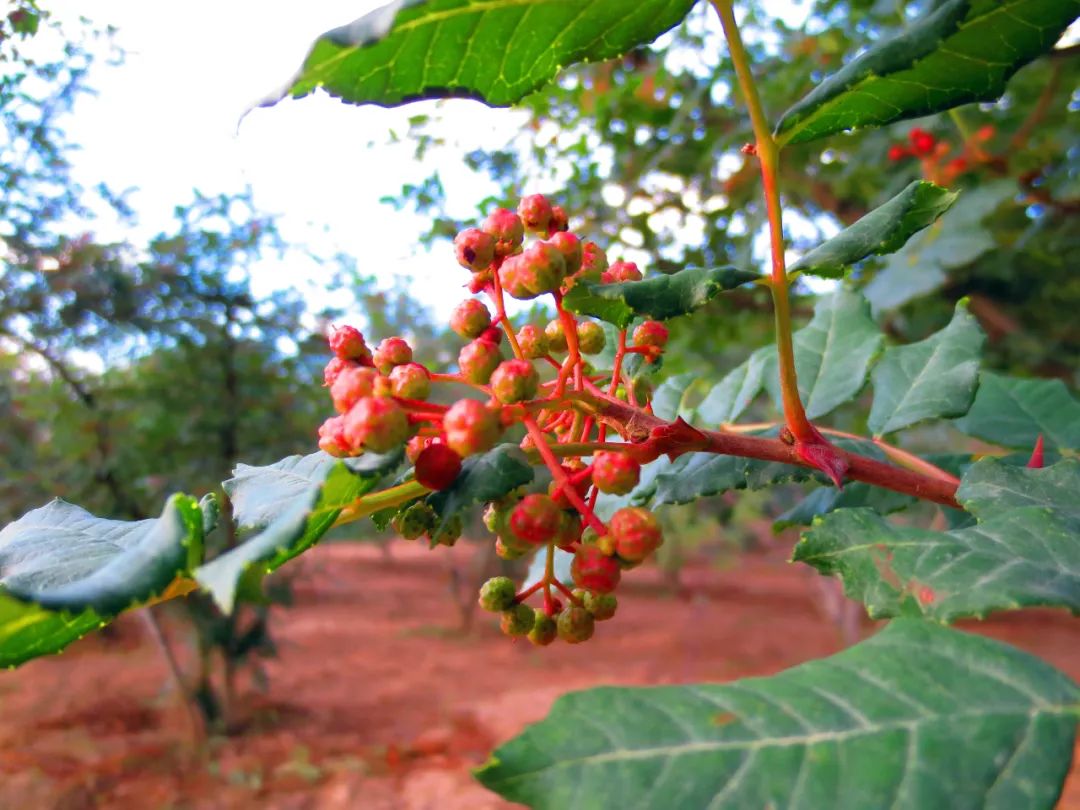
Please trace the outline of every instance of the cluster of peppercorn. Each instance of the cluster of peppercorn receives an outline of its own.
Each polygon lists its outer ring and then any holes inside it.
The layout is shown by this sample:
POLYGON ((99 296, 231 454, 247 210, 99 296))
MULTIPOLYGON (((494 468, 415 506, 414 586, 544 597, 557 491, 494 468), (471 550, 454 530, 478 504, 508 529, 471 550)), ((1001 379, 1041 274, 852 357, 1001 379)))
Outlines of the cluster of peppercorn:
POLYGON ((940 140, 931 133, 919 127, 912 128, 909 132, 907 144, 892 144, 887 154, 889 161, 896 162, 912 158, 920 158, 925 179, 943 186, 949 186, 960 176, 983 164, 994 162, 994 158, 986 152, 985 145, 995 135, 995 127, 987 125, 981 128, 973 134, 956 154, 953 145, 946 141, 940 140))
MULTIPOLYGON (((454 242, 457 263, 470 271, 469 292, 488 297, 495 313, 479 298, 467 298, 454 309, 449 326, 468 343, 460 350, 456 374, 439 374, 414 361, 412 347, 399 336, 384 340, 371 352, 359 331, 349 325, 332 331, 329 340, 334 355, 324 374, 337 413, 319 428, 319 447, 337 457, 386 452, 405 443, 415 482, 432 491, 453 486, 465 458, 491 450, 511 426, 525 426, 521 448, 550 471, 552 480, 547 492, 515 492, 486 505, 484 523, 496 537, 496 552, 508 560, 540 551, 547 555, 544 577, 521 592, 506 576, 489 580, 480 591, 480 606, 502 614, 502 631, 544 646, 559 638, 574 644, 592 637, 595 622, 613 617, 621 571, 640 565, 663 541, 660 523, 646 508, 620 508, 605 524, 594 511, 600 493, 627 494, 638 484, 641 466, 632 444, 607 441, 608 426, 598 422, 589 401, 593 393, 628 399, 635 406, 649 408, 648 394, 622 373, 625 357, 636 352, 649 364, 658 360, 668 339, 667 328, 651 320, 619 333, 611 372, 598 375, 584 358, 604 351, 607 336, 599 323, 576 316, 563 306, 563 297, 577 283, 606 284, 640 280, 643 275, 633 262, 609 262, 602 248, 569 232, 566 214, 540 194, 522 198, 516 212, 498 208, 478 227, 461 231, 454 242), (557 316, 544 326, 526 324, 515 330, 505 310, 505 294, 523 301, 551 295, 557 316), (472 386, 483 398, 464 398, 448 406, 428 401, 434 382, 452 382, 472 386), (573 590, 554 576, 553 555, 556 548, 572 553, 573 590), (531 608, 526 602, 535 595, 541 604, 531 608), (503 358, 504 338, 513 356, 503 358)), ((442 522, 431 506, 415 496, 396 513, 391 525, 409 540, 427 534, 433 544, 453 545, 462 531, 460 516, 442 522)))

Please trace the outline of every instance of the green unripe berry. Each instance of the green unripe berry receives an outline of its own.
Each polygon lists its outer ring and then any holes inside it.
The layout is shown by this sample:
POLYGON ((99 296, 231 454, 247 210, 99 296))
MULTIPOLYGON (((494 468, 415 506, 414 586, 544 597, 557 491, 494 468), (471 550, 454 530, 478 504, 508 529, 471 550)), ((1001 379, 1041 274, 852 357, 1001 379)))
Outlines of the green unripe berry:
POLYGON ((556 638, 558 633, 556 620, 545 613, 542 609, 534 609, 534 621, 532 629, 528 632, 528 638, 530 642, 537 646, 549 646, 556 638))
POLYGON ((496 555, 505 560, 510 561, 522 558, 528 553, 528 549, 522 549, 508 545, 501 536, 496 540, 495 549, 496 555))
POLYGON ((511 636, 525 636, 532 630, 535 619, 535 611, 525 604, 517 604, 502 612, 500 623, 500 628, 504 634, 511 636))
POLYGON ((594 635, 594 616, 585 609, 571 604, 564 608, 557 617, 557 631, 559 638, 569 643, 574 644, 586 641, 594 635))
POLYGON ((501 612, 507 610, 513 605, 516 592, 515 583, 509 577, 502 576, 489 579, 482 585, 479 594, 479 606, 485 610, 492 612, 501 612))
POLYGON ((539 377, 531 362, 519 359, 512 359, 501 363, 491 375, 490 382, 492 392, 499 401, 505 404, 510 404, 532 399, 536 396, 539 385, 539 377))
POLYGON ((422 502, 418 502, 407 507, 392 518, 391 527, 403 538, 409 540, 415 540, 433 528, 436 520, 436 514, 430 506, 422 502))
POLYGON ((567 351, 567 345, 566 338, 561 321, 558 318, 549 322, 544 329, 544 333, 548 341, 549 352, 563 352, 567 351))
POLYGON ((547 356, 549 352, 549 341, 543 330, 530 324, 524 326, 518 331, 516 338, 523 355, 525 359, 532 360, 547 356))
POLYGON ((593 321, 582 321, 577 324, 577 334, 579 350, 582 354, 591 355, 599 354, 604 349, 606 338, 604 331, 600 324, 593 321))
POLYGON ((615 615, 618 603, 615 593, 594 593, 586 590, 582 599, 585 608, 593 617, 597 621, 602 621, 610 619, 615 615))
POLYGON ((451 547, 455 545, 457 541, 462 535, 464 528, 463 517, 459 514, 455 514, 446 521, 441 530, 435 533, 429 535, 435 544, 451 547))

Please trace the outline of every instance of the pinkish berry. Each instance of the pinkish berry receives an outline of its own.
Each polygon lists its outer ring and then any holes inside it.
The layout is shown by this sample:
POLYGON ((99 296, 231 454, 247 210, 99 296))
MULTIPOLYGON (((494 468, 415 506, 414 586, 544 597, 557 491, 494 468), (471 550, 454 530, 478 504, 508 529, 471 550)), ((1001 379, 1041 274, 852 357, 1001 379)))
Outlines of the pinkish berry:
POLYGON ((490 313, 486 306, 478 299, 471 298, 463 301, 456 306, 450 317, 450 326, 453 331, 460 336, 467 339, 476 338, 491 325, 491 318, 490 313))
POLYGON ((423 365, 416 363, 409 363, 395 367, 391 370, 389 377, 392 395, 406 399, 425 400, 430 392, 430 374, 423 365))
POLYGON ((583 244, 582 249, 582 262, 577 278, 584 281, 599 282, 604 271, 608 270, 608 262, 606 254, 596 243, 590 241, 583 244))
POLYGON ((486 341, 491 343, 497 346, 501 345, 503 338, 503 330, 496 326, 490 326, 477 337, 477 340, 486 341))
POLYGON ((603 351, 606 341, 605 333, 600 324, 592 321, 580 321, 577 326, 577 334, 579 351, 583 354, 590 355, 598 354, 603 351))
POLYGON ((568 347, 562 323, 560 319, 554 319, 547 324, 544 331, 546 337, 548 341, 548 347, 550 352, 566 352, 568 347))
POLYGON ((505 404, 510 404, 532 399, 536 396, 539 384, 539 377, 531 362, 526 360, 512 359, 501 363, 491 376, 490 383, 492 392, 499 401, 505 404))
POLYGON ((516 213, 504 208, 499 208, 492 212, 483 222, 481 228, 494 239, 494 255, 503 257, 511 255, 522 245, 524 237, 524 225, 516 213))
POLYGON ((344 417, 344 437, 349 447, 355 452, 362 450, 369 450, 376 453, 385 453, 405 442, 409 433, 409 423, 405 412, 394 400, 387 398, 365 397, 360 399, 344 417))
POLYGON ((574 583, 579 587, 598 593, 607 593, 614 590, 618 584, 621 576, 621 569, 616 559, 603 553, 601 549, 594 545, 582 545, 576 551, 571 566, 571 573, 574 583))
POLYGON ((347 368, 359 366, 355 361, 344 360, 335 356, 327 364, 324 369, 324 385, 328 387, 332 386, 341 372, 347 368))
POLYGON ((375 367, 384 375, 388 375, 394 367, 412 362, 412 349, 406 341, 399 337, 390 337, 381 341, 375 351, 373 359, 375 367))
POLYGON ((562 207, 557 205, 551 207, 551 217, 548 224, 548 232, 549 236, 559 232, 566 232, 569 227, 568 215, 562 207))
POLYGON ((669 330, 660 322, 651 320, 647 320, 635 328, 632 338, 634 346, 653 346, 659 348, 663 348, 667 343, 669 336, 669 330))
POLYGON ((630 281, 639 281, 643 277, 641 272, 635 263, 622 261, 619 261, 612 264, 602 275, 601 280, 605 283, 616 283, 630 281))
POLYGON ((596 454, 593 463, 592 476, 593 482, 601 492, 620 495, 629 493, 637 484, 639 480, 641 467, 639 463, 623 453, 602 451, 596 454))
POLYGON ((343 434, 344 422, 342 416, 335 416, 327 419, 320 427, 318 432, 319 438, 318 444, 321 450, 334 457, 346 457, 350 455, 348 444, 343 434))
POLYGON ((557 630, 559 638, 571 644, 587 641, 593 636, 595 628, 593 615, 583 608, 572 605, 569 605, 557 615, 557 630))
POLYGON ((502 433, 502 427, 498 414, 477 400, 463 399, 451 406, 444 416, 443 425, 446 436, 446 445, 463 457, 485 452, 493 447, 502 433))
POLYGON ((443 490, 450 486, 456 479, 462 468, 462 457, 444 444, 431 444, 420 453, 415 463, 414 476, 416 481, 429 489, 436 490, 443 490))
POLYGON ((554 246, 562 255, 565 261, 565 273, 568 277, 578 272, 581 268, 583 256, 583 249, 580 240, 572 233, 562 231, 554 233, 546 242, 554 246))
POLYGON ((639 507, 626 507, 617 511, 609 522, 609 534, 614 544, 615 553, 624 560, 634 563, 641 562, 663 543, 662 529, 655 516, 646 509, 639 507))
POLYGON ((434 437, 417 436, 410 438, 406 444, 405 452, 407 458, 410 463, 415 464, 421 452, 436 441, 434 437))
POLYGON ((552 206, 544 196, 539 194, 534 194, 522 198, 518 206, 517 212, 526 230, 533 233, 541 233, 546 235, 552 216, 552 206))
POLYGON ((541 494, 531 494, 524 497, 514 508, 510 516, 509 525, 514 535, 526 542, 538 545, 549 542, 558 534, 562 521, 562 511, 551 497, 541 494))
POLYGON ((343 360, 350 360, 361 361, 370 357, 370 353, 361 332, 352 326, 344 326, 332 329, 328 337, 328 342, 332 352, 339 358, 343 360))
POLYGON ((465 380, 474 384, 482 385, 487 384, 492 374, 500 362, 501 354, 497 345, 490 341, 476 339, 465 346, 459 352, 458 360, 461 373, 465 380))
POLYGON ((515 336, 524 357, 530 360, 545 357, 549 352, 548 338, 540 328, 530 324, 522 327, 515 336))
POLYGON ((458 233, 454 241, 456 258, 460 265, 475 273, 485 270, 493 261, 495 254, 495 240, 488 232, 475 228, 469 228, 458 233))
POLYGON ((535 295, 541 295, 558 289, 567 273, 567 265, 563 253, 554 245, 549 242, 542 241, 532 244, 522 255, 525 269, 523 275, 525 286, 535 295))
POLYGON ((515 254, 507 257, 503 262, 498 272, 500 284, 504 292, 517 300, 528 300, 537 296, 526 286, 527 270, 523 254, 515 254))
POLYGON ((342 414, 347 412, 363 397, 372 396, 374 389, 374 383, 378 373, 372 368, 352 364, 351 367, 346 368, 339 373, 330 390, 335 410, 342 414))

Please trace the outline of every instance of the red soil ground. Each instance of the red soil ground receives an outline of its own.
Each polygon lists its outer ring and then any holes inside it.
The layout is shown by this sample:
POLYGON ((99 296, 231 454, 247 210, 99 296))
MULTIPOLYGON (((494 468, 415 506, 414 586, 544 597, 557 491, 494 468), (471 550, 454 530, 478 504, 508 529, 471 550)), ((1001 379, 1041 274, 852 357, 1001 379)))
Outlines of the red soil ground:
MULTIPOLYGON (((433 552, 397 543, 389 556, 357 544, 319 547, 307 557, 296 583, 297 606, 280 612, 273 626, 281 655, 268 663, 269 692, 250 699, 243 708, 248 721, 243 733, 194 747, 191 725, 168 681, 161 658, 135 618, 122 619, 118 639, 85 638, 59 657, 38 660, 0 678, 0 809, 75 810, 86 808, 227 808, 411 810, 493 810, 512 807, 479 787, 468 773, 496 745, 543 716, 559 693, 600 684, 650 684, 718 680, 770 673, 841 649, 837 628, 823 617, 813 577, 782 561, 786 551, 742 558, 728 571, 697 562, 682 571, 693 598, 674 596, 654 569, 637 571, 624 582, 618 619, 602 625, 590 644, 539 649, 502 638, 489 615, 479 615, 469 635, 453 632, 458 619, 446 587, 445 553, 463 561, 471 552, 468 547, 433 552)), ((1080 679, 1080 623, 1060 612, 1035 611, 1001 617, 977 629, 1037 654, 1080 679)), ((1060 807, 1080 810, 1080 762, 1078 758, 1060 807)), ((182 628, 168 627, 178 643, 182 628)))

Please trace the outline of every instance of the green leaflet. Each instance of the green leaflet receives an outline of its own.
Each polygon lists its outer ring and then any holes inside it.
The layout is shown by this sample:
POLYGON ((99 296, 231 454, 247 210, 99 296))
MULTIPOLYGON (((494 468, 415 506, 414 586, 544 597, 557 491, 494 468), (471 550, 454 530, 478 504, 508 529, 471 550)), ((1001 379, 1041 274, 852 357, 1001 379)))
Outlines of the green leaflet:
POLYGON ((619 56, 660 36, 685 18, 696 0, 642 0, 630 6, 622 0, 592 0, 586 3, 569 3, 564 0, 426 0, 397 0, 368 13, 353 22, 322 34, 314 43, 298 73, 285 86, 262 102, 270 106, 288 95, 300 97, 320 88, 348 103, 393 106, 426 98, 469 97, 493 106, 509 106, 546 84, 568 65, 583 61, 597 61, 619 56))
POLYGON ((626 328, 635 317, 642 317, 663 320, 687 314, 703 306, 719 294, 760 278, 758 274, 729 267, 707 269, 701 268, 688 268, 669 275, 659 275, 641 281, 623 282, 611 284, 576 284, 564 298, 564 305, 573 312, 607 321, 621 328, 626 328))
POLYGON ((426 501, 440 517, 434 533, 441 531, 451 517, 478 503, 493 501, 532 481, 534 472, 527 458, 517 445, 507 443, 498 445, 489 452, 465 458, 461 473, 450 487, 427 496, 426 501))
POLYGON ((651 402, 654 414, 660 418, 671 422, 680 416, 689 422, 693 414, 691 409, 685 405, 686 395, 695 382, 701 378, 697 372, 686 372, 666 379, 655 391, 651 402))
POLYGON ((816 517, 841 509, 864 507, 874 510, 877 514, 887 514, 902 510, 918 501, 912 496, 854 481, 845 483, 842 489, 826 486, 815 489, 802 500, 779 516, 774 523, 774 530, 778 530, 791 526, 806 526, 811 524, 816 517))
POLYGON ((804 142, 846 130, 874 126, 934 113, 975 101, 993 101, 1002 94, 1010 77, 1021 67, 1053 46, 1080 11, 1080 0, 942 0, 902 33, 875 45, 819 85, 783 115, 775 130, 780 144, 804 142))
POLYGON ((901 248, 911 236, 933 223, 952 206, 959 194, 925 181, 915 181, 894 197, 804 256, 790 268, 790 272, 833 278, 842 277, 850 267, 869 256, 893 253, 901 248))
POLYGON ((868 424, 876 437, 910 426, 926 419, 954 417, 964 414, 972 404, 978 378, 978 367, 985 336, 974 317, 968 312, 965 301, 957 303, 953 318, 944 329, 917 343, 888 348, 872 374, 874 397, 868 424))
POLYGON ((766 373, 775 373, 775 350, 771 345, 757 349, 745 362, 730 372, 712 388, 697 408, 698 418, 705 424, 711 426, 735 422, 745 411, 764 386, 766 373))
POLYGON ((823 573, 841 576, 847 595, 864 602, 872 618, 917 614, 943 622, 971 616, 983 617, 991 611, 1032 606, 1065 607, 1080 614, 1080 515, 1075 498, 1080 489, 1080 463, 1070 460, 1039 470, 1009 466, 993 459, 974 463, 963 477, 958 498, 977 519, 976 525, 944 532, 892 525, 868 509, 839 510, 816 522, 796 547, 794 559, 814 566, 823 573))
POLYGON ((383 455, 367 454, 353 459, 337 460, 322 452, 301 456, 291 456, 265 468, 239 464, 233 478, 223 484, 231 499, 238 528, 256 533, 237 546, 196 569, 194 577, 227 614, 233 609, 241 583, 253 590, 263 576, 314 545, 332 526, 342 508, 374 488, 381 478, 399 465, 403 455, 400 450, 383 455))
POLYGON ((1024 652, 995 641, 921 621, 897 619, 872 638, 829 658, 810 662, 770 677, 744 679, 729 684, 593 689, 559 698, 546 718, 496 750, 489 762, 475 773, 480 782, 506 798, 538 810, 624 810, 787 808, 794 810, 926 810, 933 807, 960 810, 1052 810, 1069 768, 1080 702, 1080 690, 1068 677, 1024 652))
POLYGON ((971 407, 965 415, 954 423, 960 430, 969 435, 1007 447, 1030 450, 1041 433, 1047 445, 1061 449, 1080 449, 1080 404, 1060 380, 1015 378, 984 371, 980 376, 979 390, 971 407))

